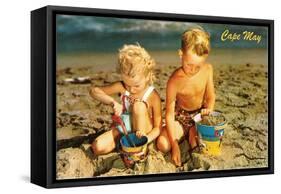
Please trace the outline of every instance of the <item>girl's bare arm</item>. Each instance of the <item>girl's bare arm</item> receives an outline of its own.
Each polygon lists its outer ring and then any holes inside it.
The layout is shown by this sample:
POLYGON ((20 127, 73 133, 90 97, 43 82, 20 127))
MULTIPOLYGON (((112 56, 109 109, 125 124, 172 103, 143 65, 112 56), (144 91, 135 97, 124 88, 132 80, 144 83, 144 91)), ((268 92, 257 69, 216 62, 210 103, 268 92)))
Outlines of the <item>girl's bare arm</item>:
POLYGON ((103 103, 108 104, 112 104, 116 101, 109 95, 111 95, 124 92, 124 89, 122 84, 120 83, 122 82, 116 82, 106 86, 99 87, 95 86, 92 86, 89 91, 90 96, 95 99, 100 101, 103 103))
POLYGON ((149 135, 149 138, 151 139, 148 140, 149 142, 157 138, 160 134, 162 127, 162 115, 161 111, 162 111, 161 105, 161 101, 160 97, 157 92, 154 96, 153 94, 152 106, 153 122, 153 128, 149 135))

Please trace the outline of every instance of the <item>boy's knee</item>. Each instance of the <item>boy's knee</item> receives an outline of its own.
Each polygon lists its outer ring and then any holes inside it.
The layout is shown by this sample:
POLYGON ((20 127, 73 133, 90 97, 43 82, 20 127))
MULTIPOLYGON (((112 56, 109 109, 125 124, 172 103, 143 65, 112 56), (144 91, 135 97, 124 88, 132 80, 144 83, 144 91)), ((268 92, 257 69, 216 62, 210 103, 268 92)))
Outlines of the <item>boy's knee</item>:
POLYGON ((145 112, 147 109, 147 108, 144 102, 135 102, 133 105, 132 109, 133 113, 134 114, 139 115, 145 113, 145 112))
POLYGON ((166 153, 170 151, 171 150, 171 146, 168 139, 167 138, 163 136, 159 136, 157 140, 157 146, 158 150, 159 150, 164 153, 166 153))
POLYGON ((195 126, 193 126, 190 128, 189 135, 189 139, 188 139, 191 146, 193 148, 197 146, 198 136, 195 126))

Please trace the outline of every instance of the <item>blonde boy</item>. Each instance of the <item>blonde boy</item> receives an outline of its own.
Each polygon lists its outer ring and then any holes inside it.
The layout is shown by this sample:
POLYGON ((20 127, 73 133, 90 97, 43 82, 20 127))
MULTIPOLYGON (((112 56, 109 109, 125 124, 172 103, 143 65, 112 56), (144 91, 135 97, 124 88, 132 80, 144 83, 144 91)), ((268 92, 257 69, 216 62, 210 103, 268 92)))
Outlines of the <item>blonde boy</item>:
POLYGON ((168 80, 166 95, 166 126, 161 133, 158 139, 157 144, 158 149, 165 153, 171 150, 172 159, 177 166, 181 166, 181 156, 179 146, 179 142, 184 136, 187 137, 192 150, 197 146, 197 135, 192 118, 193 115, 199 112, 202 114, 208 114, 214 109, 215 101, 215 93, 213 79, 213 66, 205 61, 210 51, 210 39, 209 34, 199 27, 196 28, 193 28, 186 31, 182 34, 181 47, 179 51, 179 55, 181 59, 181 67, 175 70, 168 80))
MULTIPOLYGON (((161 128, 161 101, 159 95, 152 85, 153 83, 154 75, 153 70, 155 65, 154 61, 144 48, 138 45, 124 45, 122 49, 119 51, 118 62, 118 66, 121 76, 121 80, 106 86, 99 87, 95 86, 90 89, 90 94, 93 98, 113 107, 115 115, 120 115, 125 112, 129 113, 132 121, 132 131, 128 132, 135 132, 138 137, 146 135, 149 143, 159 136, 161 128), (116 101, 110 96, 114 94, 121 94, 120 102, 116 101)), ((99 136, 92 144, 92 150, 96 155, 109 153, 115 148, 122 133, 123 132, 114 127, 110 130, 99 136)))

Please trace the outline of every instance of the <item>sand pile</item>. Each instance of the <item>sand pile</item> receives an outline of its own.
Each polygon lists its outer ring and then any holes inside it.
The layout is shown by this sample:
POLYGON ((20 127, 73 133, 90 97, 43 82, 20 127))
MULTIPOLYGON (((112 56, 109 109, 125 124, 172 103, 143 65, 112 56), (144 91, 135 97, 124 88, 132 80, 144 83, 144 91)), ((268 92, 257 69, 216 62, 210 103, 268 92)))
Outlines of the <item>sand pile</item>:
POLYGON ((202 120, 200 122, 201 124, 210 126, 214 126, 224 123, 226 121, 224 116, 222 115, 204 115, 203 117, 202 115, 202 120))

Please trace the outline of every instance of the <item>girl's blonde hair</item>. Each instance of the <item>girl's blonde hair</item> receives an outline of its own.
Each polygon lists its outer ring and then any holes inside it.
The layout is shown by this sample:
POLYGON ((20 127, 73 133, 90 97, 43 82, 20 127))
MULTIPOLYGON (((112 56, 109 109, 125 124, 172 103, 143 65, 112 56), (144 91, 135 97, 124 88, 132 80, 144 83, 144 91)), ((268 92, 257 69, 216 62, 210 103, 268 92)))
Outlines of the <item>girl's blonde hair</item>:
POLYGON ((186 30, 182 35, 181 44, 182 49, 185 50, 190 50, 190 49, 196 54, 199 56, 209 54, 210 50, 210 36, 202 27, 198 26, 186 30))
POLYGON ((152 84, 154 80, 155 79, 153 70, 155 66, 155 62, 145 49, 138 44, 134 45, 124 45, 119 51, 118 60, 118 64, 117 68, 118 72, 124 74, 128 76, 133 77, 140 73, 144 73, 145 77, 149 79, 149 84, 152 84))

